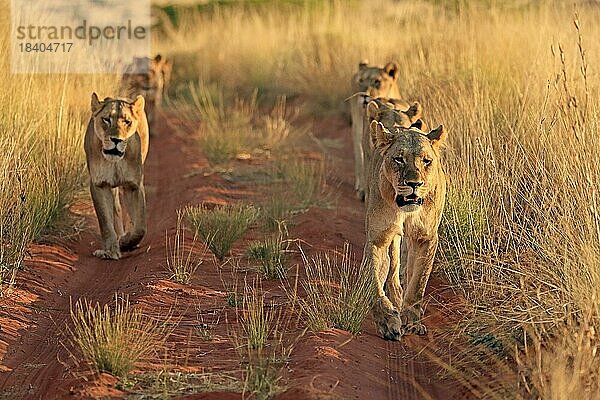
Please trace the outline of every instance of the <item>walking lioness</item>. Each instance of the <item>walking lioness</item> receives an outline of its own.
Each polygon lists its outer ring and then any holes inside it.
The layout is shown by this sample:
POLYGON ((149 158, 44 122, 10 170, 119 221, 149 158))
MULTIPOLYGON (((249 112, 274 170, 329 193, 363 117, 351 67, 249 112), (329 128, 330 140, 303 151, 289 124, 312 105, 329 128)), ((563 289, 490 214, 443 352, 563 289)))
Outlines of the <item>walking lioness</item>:
POLYGON ((94 251, 94 256, 105 259, 119 259, 122 252, 134 249, 146 234, 146 224, 145 195, 143 181, 143 166, 148 150, 148 126, 144 109, 145 102, 143 96, 138 96, 133 102, 119 98, 106 98, 101 102, 94 92, 91 97, 91 117, 85 134, 84 145, 88 170, 90 175, 90 190, 102 237, 103 249, 94 251), (131 223, 130 231, 124 234, 123 221, 119 196, 121 192, 131 223))
MULTIPOLYGON (((399 65, 394 62, 387 63, 384 67, 376 66, 370 66, 364 61, 359 64, 358 71, 352 76, 352 89, 354 93, 360 93, 373 98, 380 97, 384 97, 397 99, 401 98, 400 92, 397 85, 397 81, 399 73, 399 65)), ((355 188, 357 196, 360 200, 364 200, 366 183, 363 175, 363 171, 365 163, 363 158, 362 137, 364 129, 369 127, 364 127, 365 109, 367 104, 364 100, 365 96, 352 96, 350 99, 350 104, 353 146, 355 161, 355 188)), ((405 102, 405 110, 410 106, 405 102)))
POLYGON ((145 111, 150 130, 149 134, 153 136, 157 135, 156 128, 156 122, 160 116, 159 113, 161 109, 163 97, 167 86, 169 82, 172 70, 172 62, 159 54, 153 58, 145 57, 136 57, 131 64, 126 66, 121 80, 120 94, 132 98, 138 95, 142 95, 145 100, 145 111))
MULTIPOLYGON (((414 126, 408 128, 400 127, 386 119, 381 121, 373 120, 370 124, 370 132, 373 148, 370 170, 366 218, 366 239, 362 267, 374 271, 377 297, 374 307, 374 315, 380 334, 388 340, 398 340, 406 333, 426 334, 426 328, 421 321, 423 313, 422 299, 432 267, 438 241, 438 228, 441 218, 445 198, 446 186, 445 174, 440 161, 440 146, 447 137, 442 126, 426 133, 414 126)), ((369 108, 377 109, 381 105, 369 103, 369 108)))

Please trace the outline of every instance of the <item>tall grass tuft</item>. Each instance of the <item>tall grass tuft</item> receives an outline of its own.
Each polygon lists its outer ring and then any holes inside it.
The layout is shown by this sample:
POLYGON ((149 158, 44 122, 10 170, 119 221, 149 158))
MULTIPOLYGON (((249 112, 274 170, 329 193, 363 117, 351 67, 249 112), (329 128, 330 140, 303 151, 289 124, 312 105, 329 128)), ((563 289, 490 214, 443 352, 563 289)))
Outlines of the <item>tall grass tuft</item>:
POLYGON ((197 243, 195 234, 187 249, 186 248, 186 229, 183 223, 184 216, 182 211, 178 210, 177 215, 176 230, 172 240, 166 233, 165 237, 167 254, 165 267, 170 275, 170 279, 177 283, 188 284, 196 271, 203 261, 196 253, 195 248, 197 243))
POLYGON ((301 313, 306 319, 309 329, 319 331, 335 327, 356 334, 361 331, 363 322, 371 309, 374 291, 372 280, 372 272, 360 267, 360 263, 357 263, 349 244, 345 244, 342 251, 328 252, 309 258, 302 252, 306 277, 300 281, 305 294, 301 297, 296 296, 295 291, 290 291, 294 301, 298 303, 301 313))
POLYGON ((313 206, 325 206, 329 204, 326 189, 326 174, 325 163, 321 161, 305 161, 294 159, 281 159, 277 161, 275 174, 281 178, 292 189, 294 203, 297 208, 307 208, 313 206))
POLYGON ((187 207, 184 211, 190 223, 206 244, 219 260, 223 260, 230 250, 233 245, 248 229, 254 222, 258 215, 258 211, 255 207, 247 205, 236 205, 216 206, 213 208, 209 208, 205 205, 187 207))
POLYGON ((108 304, 101 307, 98 303, 94 305, 86 300, 78 300, 71 308, 71 320, 73 327, 68 327, 72 344, 80 349, 84 357, 93 367, 96 371, 107 372, 120 377, 126 376, 134 367, 136 363, 152 352, 164 337, 166 332, 166 325, 148 317, 140 310, 132 306, 127 299, 121 299, 115 294, 114 306, 110 308, 108 304))
POLYGON ((190 119, 190 115, 202 122, 197 135, 203 152, 212 166, 223 164, 233 159, 241 153, 257 149, 268 150, 276 150, 299 132, 294 125, 297 112, 290 111, 284 96, 277 98, 271 112, 262 111, 258 103, 258 90, 254 90, 248 97, 239 97, 231 98, 227 97, 222 88, 215 89, 203 82, 196 84, 189 84, 187 92, 191 100, 183 98, 174 104, 184 119, 190 119))
POLYGON ((260 262, 260 271, 267 279, 278 279, 285 276, 288 268, 287 264, 290 250, 290 242, 287 236, 287 228, 281 223, 278 233, 267 237, 263 241, 254 243, 249 247, 247 252, 249 258, 256 260, 260 262))
POLYGON ((289 320, 284 319, 283 310, 272 301, 268 302, 259 279, 255 279, 251 284, 245 283, 242 305, 238 310, 239 329, 233 333, 233 339, 236 345, 240 359, 243 364, 244 392, 254 396, 258 399, 269 399, 282 391, 282 369, 293 347, 284 336, 284 331, 288 326, 289 320))

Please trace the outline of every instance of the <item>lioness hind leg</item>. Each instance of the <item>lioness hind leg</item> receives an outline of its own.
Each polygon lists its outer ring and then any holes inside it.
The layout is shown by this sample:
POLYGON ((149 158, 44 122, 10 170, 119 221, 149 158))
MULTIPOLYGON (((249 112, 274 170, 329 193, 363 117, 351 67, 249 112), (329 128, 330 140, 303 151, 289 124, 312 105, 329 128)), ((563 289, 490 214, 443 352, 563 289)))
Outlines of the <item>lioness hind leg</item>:
POLYGON ((110 187, 101 187, 90 184, 90 190, 95 210, 99 224, 103 245, 103 249, 98 249, 93 253, 96 257, 104 259, 119 259, 121 255, 119 250, 118 239, 115 229, 114 220, 115 213, 113 193, 110 187))
POLYGON ((129 251, 135 249, 146 233, 146 220, 145 197, 143 185, 136 188, 127 187, 123 187, 123 198, 132 223, 131 230, 119 239, 119 246, 121 251, 129 251))

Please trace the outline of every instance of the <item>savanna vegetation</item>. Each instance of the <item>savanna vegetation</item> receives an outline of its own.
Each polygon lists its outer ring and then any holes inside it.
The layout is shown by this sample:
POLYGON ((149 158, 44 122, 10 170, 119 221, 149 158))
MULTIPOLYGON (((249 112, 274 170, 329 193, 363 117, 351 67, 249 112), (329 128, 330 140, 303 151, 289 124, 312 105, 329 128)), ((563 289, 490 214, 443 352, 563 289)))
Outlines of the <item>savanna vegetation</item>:
MULTIPOLYGON (((593 1, 575 5, 558 1, 373 1, 208 2, 198 5, 191 1, 155 5, 154 50, 175 61, 174 80, 167 97, 167 107, 193 125, 213 171, 229 174, 228 163, 247 154, 260 155, 268 166, 259 178, 270 183, 273 194, 264 204, 209 208, 193 204, 181 217, 219 259, 247 257, 229 253, 232 245, 251 226, 266 232, 266 242, 250 250, 267 278, 285 278, 289 250, 286 225, 309 207, 335 207, 335 199, 327 191, 326 154, 319 160, 294 159, 299 144, 319 147, 311 132, 297 121, 307 115, 320 117, 345 113, 351 77, 361 59, 381 64, 393 59, 400 64, 399 88, 405 99, 421 101, 430 127, 443 123, 450 136, 443 160, 450 182, 434 274, 448 284, 460 300, 460 316, 439 342, 460 345, 460 357, 446 358, 444 344, 428 350, 444 372, 488 398, 600 398, 598 347, 600 324, 600 219, 597 189, 600 185, 600 79, 596 65, 600 65, 599 8, 593 1), (221 239, 227 220, 239 231, 221 239), (293 183, 284 201, 279 197, 293 183)), ((11 75, 7 56, 0 61, 0 149, 0 296, 9 296, 30 244, 72 225, 67 211, 86 181, 81 140, 88 115, 90 91, 111 93, 118 76, 11 75)), ((240 330, 233 333, 245 366, 242 390, 268 397, 280 391, 280 359, 290 354, 279 335, 286 325, 279 309, 269 308, 258 284, 244 283, 231 303, 239 309, 240 330), (270 342, 279 344, 277 355, 266 351, 270 342)), ((290 302, 313 330, 336 327, 358 333, 367 307, 347 287, 369 291, 368 278, 360 274, 345 276, 351 257, 346 249, 342 256, 308 258, 298 267, 306 270, 305 297, 299 300, 287 281, 290 302), (343 302, 353 313, 321 306, 343 302)), ((121 323, 109 310, 84 302, 73 305, 74 339, 98 370, 112 370, 93 343, 107 339, 89 331, 95 326, 105 326, 107 334, 121 323)), ((200 263, 194 254, 174 246, 166 267, 176 280, 186 283, 200 263), (183 258, 182 269, 173 263, 183 258)), ((0 45, 6 48, 8 20, 0 15, 0 45)), ((131 313, 129 303, 117 303, 116 313, 131 313)), ((117 367, 120 375, 132 368, 128 363, 117 367)))

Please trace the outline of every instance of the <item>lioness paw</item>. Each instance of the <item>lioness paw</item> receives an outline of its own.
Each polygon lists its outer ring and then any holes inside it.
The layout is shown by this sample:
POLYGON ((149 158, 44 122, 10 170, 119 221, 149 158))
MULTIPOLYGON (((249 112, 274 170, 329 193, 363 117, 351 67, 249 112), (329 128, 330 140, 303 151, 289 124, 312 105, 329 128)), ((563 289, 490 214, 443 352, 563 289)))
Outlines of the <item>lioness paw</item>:
POLYGON ((109 250, 99 249, 93 252, 94 256, 95 256, 101 259, 111 259, 116 260, 120 259, 121 255, 119 251, 109 250))
POLYGON ((137 248, 144 235, 144 232, 140 232, 134 233, 128 232, 119 239, 119 247, 121 251, 131 251, 137 248))
POLYGON ((400 318, 402 326, 402 334, 406 334, 427 335, 427 328, 421 321, 421 313, 416 311, 412 309, 403 309, 400 313, 400 318))
POLYGON ((400 319, 397 313, 391 313, 381 320, 377 322, 378 326, 378 330, 380 334, 384 339, 389 340, 397 341, 401 340, 403 327, 400 319))

